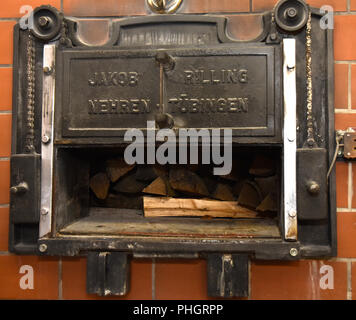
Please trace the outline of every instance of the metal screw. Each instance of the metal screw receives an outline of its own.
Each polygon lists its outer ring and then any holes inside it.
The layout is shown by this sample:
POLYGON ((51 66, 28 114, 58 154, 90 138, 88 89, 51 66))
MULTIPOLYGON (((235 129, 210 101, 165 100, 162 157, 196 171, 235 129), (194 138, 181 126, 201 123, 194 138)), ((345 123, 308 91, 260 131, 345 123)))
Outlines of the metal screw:
POLYGON ((42 142, 46 144, 49 143, 50 139, 51 138, 47 135, 43 135, 42 138, 42 142))
POLYGON ((298 254, 298 249, 294 248, 291 248, 290 250, 290 254, 292 257, 296 257, 298 254))
POLYGON ((347 156, 351 156, 351 153, 349 152, 348 151, 347 156))
POLYGON ((42 215, 47 215, 49 213, 48 209, 43 208, 43 210, 42 208, 40 212, 41 214, 42 215))
POLYGON ((47 251, 47 245, 45 244, 40 244, 39 247, 39 251, 43 253, 47 251))
POLYGON ((295 66, 294 65, 290 66, 292 65, 287 65, 287 69, 290 71, 295 69, 295 66))

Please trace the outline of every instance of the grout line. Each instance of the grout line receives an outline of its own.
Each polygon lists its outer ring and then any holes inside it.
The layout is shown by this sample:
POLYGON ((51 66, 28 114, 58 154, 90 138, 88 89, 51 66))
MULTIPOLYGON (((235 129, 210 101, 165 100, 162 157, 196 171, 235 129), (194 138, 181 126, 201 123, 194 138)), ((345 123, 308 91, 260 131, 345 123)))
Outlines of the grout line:
POLYGON ((63 1, 65 0, 60 0, 60 10, 63 14, 63 1))
POLYGON ((352 206, 353 190, 352 172, 352 164, 350 161, 348 164, 348 209, 351 210, 352 210, 352 206))
POLYGON ((152 300, 156 300, 156 259, 154 258, 152 258, 151 271, 152 290, 152 300))
POLYGON ((350 64, 348 63, 352 64, 356 64, 356 60, 335 60, 335 62, 334 60, 335 64, 350 64))
POLYGON ((335 109, 334 112, 335 110, 335 114, 354 114, 356 113, 356 109, 335 109))
POLYGON ((9 204, 0 204, 0 208, 9 208, 9 204))
POLYGON ((339 208, 338 207, 337 212, 344 213, 350 213, 348 212, 352 213, 356 212, 356 209, 352 208, 339 208))
POLYGON ((14 255, 8 251, 0 251, 0 256, 9 255, 14 255))
POLYGON ((10 159, 10 157, 0 157, 0 161, 9 161, 10 159))
POLYGON ((0 114, 12 114, 12 111, 8 110, 9 111, 0 111, 0 114))
POLYGON ((351 3, 350 5, 351 1, 352 0, 347 0, 347 12, 350 13, 351 13, 350 7, 351 9, 351 3))
POLYGON ((352 88, 351 84, 352 78, 352 70, 351 68, 352 66, 349 62, 348 67, 348 110, 351 110, 352 108, 352 99, 351 94, 352 88))
POLYGON ((58 300, 63 300, 63 296, 62 283, 62 257, 59 257, 58 264, 58 300))
POLYGON ((0 18, 0 21, 5 21, 3 22, 10 21, 17 21, 21 18, 8 17, 10 18, 0 18))
POLYGON ((349 261, 347 263, 347 300, 352 300, 352 263, 353 262, 349 261))
POLYGON ((253 12, 253 8, 252 10, 253 6, 253 1, 251 0, 249 2, 250 12, 253 12))
POLYGON ((0 68, 12 68, 13 65, 11 64, 0 64, 0 68))

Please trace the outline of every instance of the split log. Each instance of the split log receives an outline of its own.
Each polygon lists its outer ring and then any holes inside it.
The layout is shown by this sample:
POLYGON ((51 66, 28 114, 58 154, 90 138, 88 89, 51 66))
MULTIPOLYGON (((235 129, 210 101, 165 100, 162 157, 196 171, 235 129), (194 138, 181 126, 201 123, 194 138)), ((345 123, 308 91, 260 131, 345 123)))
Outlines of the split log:
POLYGON ((142 210, 143 208, 143 201, 142 196, 138 195, 128 195, 120 193, 121 194, 115 194, 109 193, 109 194, 105 200, 98 200, 94 201, 94 205, 100 207, 110 208, 129 209, 133 209, 142 210))
POLYGON ((167 188, 165 181, 160 177, 159 177, 156 179, 148 186, 142 191, 143 193, 161 195, 166 196, 168 195, 167 188))
POLYGON ((243 185, 237 201, 240 204, 251 208, 255 208, 260 204, 263 199, 261 192, 257 184, 251 181, 246 181, 243 185))
POLYGON ((120 178, 130 171, 136 166, 134 165, 130 165, 125 162, 124 158, 119 158, 117 159, 110 159, 106 161, 106 168, 107 174, 111 181, 114 182, 118 181, 120 178))
POLYGON ((249 171, 250 174, 256 176, 265 177, 274 175, 276 170, 275 161, 270 157, 263 155, 259 154, 261 155, 256 155, 250 168, 249 171))
POLYGON ((264 212, 277 212, 278 208, 277 207, 277 202, 276 197, 274 194, 270 193, 261 203, 256 209, 257 211, 264 212))
POLYGON ((218 183, 215 190, 213 194, 213 198, 224 201, 234 201, 235 199, 232 192, 232 188, 229 185, 221 183, 218 183))
POLYGON ((117 192, 128 193, 134 194, 136 193, 140 193, 147 185, 148 184, 141 181, 136 180, 135 175, 136 174, 128 174, 130 175, 126 175, 119 180, 113 187, 112 189, 117 192))
POLYGON ((172 188, 177 191, 187 194, 197 196, 209 196, 209 192, 202 179, 195 173, 185 169, 181 169, 171 168, 169 175, 169 182, 172 188))
POLYGON ((136 175, 136 179, 140 181, 148 182, 152 182, 154 180, 158 177, 158 175, 153 165, 146 165, 148 166, 143 165, 139 165, 137 166, 136 175))
POLYGON ((101 172, 97 174, 90 178, 90 187, 93 192, 98 199, 104 199, 107 197, 110 185, 110 182, 106 174, 101 172))
POLYGON ((164 216, 168 217, 185 216, 203 217, 207 216, 223 218, 258 218, 258 212, 239 206, 235 201, 220 201, 214 200, 192 199, 173 198, 161 197, 143 197, 144 211, 144 215, 147 217, 160 217, 164 216))

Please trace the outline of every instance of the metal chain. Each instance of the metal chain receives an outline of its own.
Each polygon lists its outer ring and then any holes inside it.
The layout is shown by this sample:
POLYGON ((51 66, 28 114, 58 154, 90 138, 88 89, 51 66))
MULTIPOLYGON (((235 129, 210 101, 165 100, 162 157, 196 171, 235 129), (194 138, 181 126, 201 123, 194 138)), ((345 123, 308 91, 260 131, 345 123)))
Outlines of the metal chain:
POLYGON ((306 66, 307 88, 307 144, 310 148, 316 145, 314 137, 313 112, 312 107, 312 101, 313 97, 312 86, 312 37, 311 33, 312 29, 311 20, 311 10, 309 10, 309 14, 306 29, 306 66))
POLYGON ((25 148, 26 152, 31 153, 35 152, 34 142, 35 132, 35 71, 35 53, 34 40, 32 35, 29 31, 26 51, 27 55, 27 131, 25 148))

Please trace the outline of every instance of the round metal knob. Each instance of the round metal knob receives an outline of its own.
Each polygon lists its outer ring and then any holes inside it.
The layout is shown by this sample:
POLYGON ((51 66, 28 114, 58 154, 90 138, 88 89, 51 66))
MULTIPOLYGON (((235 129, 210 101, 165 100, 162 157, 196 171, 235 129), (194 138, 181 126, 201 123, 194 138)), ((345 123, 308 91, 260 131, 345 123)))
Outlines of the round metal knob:
POLYGON ((281 0, 276 6, 274 10, 275 20, 279 28, 285 31, 290 32, 294 32, 299 30, 303 28, 306 24, 308 19, 309 9, 305 2, 301 0, 281 0))
POLYGON ((309 181, 311 182, 308 182, 307 187, 308 192, 312 195, 316 195, 319 194, 320 190, 320 186, 317 182, 313 181, 309 181))
POLYGON ((180 6, 183 0, 147 0, 147 3, 149 7, 153 12, 162 14, 173 13, 177 11, 177 10, 180 6))

